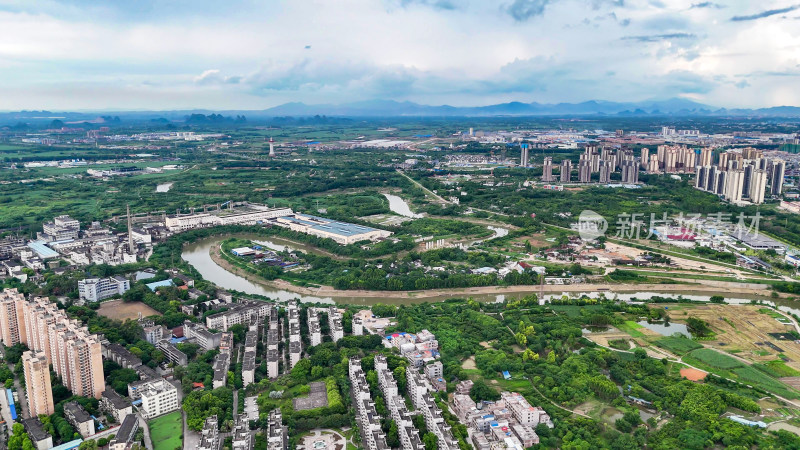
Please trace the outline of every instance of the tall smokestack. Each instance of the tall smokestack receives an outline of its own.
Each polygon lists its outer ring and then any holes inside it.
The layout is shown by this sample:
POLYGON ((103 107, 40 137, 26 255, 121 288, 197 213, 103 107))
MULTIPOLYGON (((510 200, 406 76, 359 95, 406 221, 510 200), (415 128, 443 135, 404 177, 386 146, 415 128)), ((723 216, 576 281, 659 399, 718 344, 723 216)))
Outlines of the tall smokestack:
POLYGON ((271 157, 275 157, 276 155, 274 149, 274 142, 272 137, 270 137, 269 144, 269 156, 271 157))
POLYGON ((132 219, 129 204, 126 205, 127 211, 127 218, 128 236, 128 240, 129 250, 132 254, 136 255, 132 233, 132 219))

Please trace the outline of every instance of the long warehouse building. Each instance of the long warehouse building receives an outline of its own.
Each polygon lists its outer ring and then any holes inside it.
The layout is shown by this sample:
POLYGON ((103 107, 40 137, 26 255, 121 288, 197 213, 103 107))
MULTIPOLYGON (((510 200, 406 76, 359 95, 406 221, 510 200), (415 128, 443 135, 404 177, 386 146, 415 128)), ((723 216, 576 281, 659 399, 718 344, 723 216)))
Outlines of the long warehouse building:
POLYGON ((388 237, 393 233, 390 231, 359 225, 342 222, 320 217, 302 214, 295 214, 291 216, 278 217, 275 221, 276 224, 290 229, 294 231, 312 235, 323 238, 330 238, 340 244, 345 245, 367 240, 372 241, 388 237))
POLYGON ((229 225, 251 225, 284 216, 292 215, 293 211, 289 208, 271 208, 267 206, 248 203, 247 204, 228 209, 220 209, 183 215, 180 214, 166 217, 165 224, 168 229, 173 232, 183 231, 196 228, 229 225))

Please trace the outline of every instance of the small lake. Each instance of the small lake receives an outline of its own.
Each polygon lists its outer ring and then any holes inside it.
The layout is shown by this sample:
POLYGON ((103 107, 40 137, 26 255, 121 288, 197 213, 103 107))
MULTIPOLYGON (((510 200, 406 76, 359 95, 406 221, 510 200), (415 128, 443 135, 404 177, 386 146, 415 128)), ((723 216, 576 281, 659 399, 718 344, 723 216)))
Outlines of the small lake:
POLYGON ((156 192, 161 193, 165 193, 169 191, 173 185, 175 183, 171 182, 168 182, 170 183, 166 183, 158 184, 156 188, 156 192))
POLYGON ((686 325, 677 323, 667 323, 659 322, 651 323, 645 320, 637 322, 638 324, 650 330, 658 333, 664 336, 671 336, 676 333, 683 335, 686 337, 691 338, 691 334, 686 325))
POLYGON ((421 214, 417 214, 412 212, 409 205, 405 200, 398 196, 390 194, 384 194, 389 202, 389 206, 391 211, 402 216, 410 218, 415 219, 423 217, 421 214))

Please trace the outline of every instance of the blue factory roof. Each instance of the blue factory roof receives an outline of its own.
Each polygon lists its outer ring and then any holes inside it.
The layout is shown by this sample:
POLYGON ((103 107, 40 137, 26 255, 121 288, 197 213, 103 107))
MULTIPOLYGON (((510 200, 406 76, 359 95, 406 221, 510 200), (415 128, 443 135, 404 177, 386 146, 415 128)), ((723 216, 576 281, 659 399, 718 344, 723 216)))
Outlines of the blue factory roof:
POLYGON ((43 242, 37 241, 32 242, 28 243, 28 247, 32 249, 40 258, 44 259, 57 257, 58 253, 45 245, 43 242))
POLYGON ((377 230, 375 228, 342 222, 337 221, 320 217, 302 214, 295 214, 294 221, 309 226, 314 229, 343 236, 352 236, 377 230))
POLYGON ((174 286, 174 282, 170 279, 166 280, 145 284, 151 291, 155 291, 160 287, 174 286))
POLYGON ((74 440, 66 443, 52 448, 51 450, 70 450, 76 448, 78 448, 83 441, 82 439, 76 439, 74 440))

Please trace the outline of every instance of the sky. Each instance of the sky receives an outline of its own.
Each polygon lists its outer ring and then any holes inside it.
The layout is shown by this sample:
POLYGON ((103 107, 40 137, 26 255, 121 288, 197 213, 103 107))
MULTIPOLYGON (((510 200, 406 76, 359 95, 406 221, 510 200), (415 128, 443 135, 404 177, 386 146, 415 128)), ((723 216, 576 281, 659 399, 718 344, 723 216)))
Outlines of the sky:
POLYGON ((512 101, 550 103, 598 100, 627 102, 681 97, 718 107, 800 106, 800 0, 725 1, 681 0, 213 0, 149 0, 98 2, 94 0, 0 0, 0 110, 79 110, 263 109, 289 102, 336 104, 381 99, 434 105, 477 106, 512 101))

